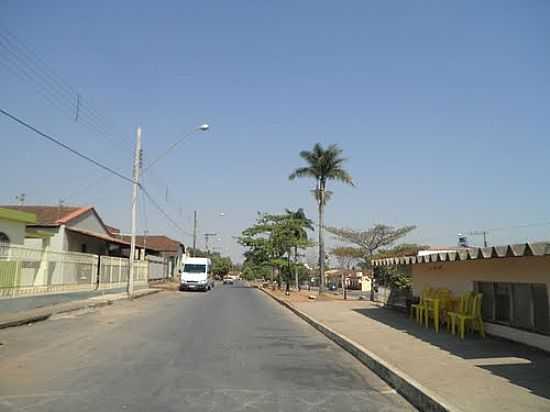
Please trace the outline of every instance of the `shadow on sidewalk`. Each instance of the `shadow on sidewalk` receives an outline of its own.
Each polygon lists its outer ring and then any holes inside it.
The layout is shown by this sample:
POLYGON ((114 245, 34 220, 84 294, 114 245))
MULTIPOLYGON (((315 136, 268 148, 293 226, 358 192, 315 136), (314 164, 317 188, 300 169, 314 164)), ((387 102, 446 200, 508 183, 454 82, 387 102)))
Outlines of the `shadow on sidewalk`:
POLYGON ((476 366, 487 370, 496 375, 506 379, 512 383, 528 389, 533 393, 544 398, 550 399, 550 355, 540 350, 516 343, 498 339, 489 338, 483 339, 478 336, 469 335, 463 341, 447 332, 444 328, 440 330, 440 334, 436 334, 433 328, 425 328, 418 325, 406 315, 389 309, 381 308, 366 308, 364 309, 354 309, 354 311, 399 331, 405 333, 448 352, 453 355, 461 358, 476 366))

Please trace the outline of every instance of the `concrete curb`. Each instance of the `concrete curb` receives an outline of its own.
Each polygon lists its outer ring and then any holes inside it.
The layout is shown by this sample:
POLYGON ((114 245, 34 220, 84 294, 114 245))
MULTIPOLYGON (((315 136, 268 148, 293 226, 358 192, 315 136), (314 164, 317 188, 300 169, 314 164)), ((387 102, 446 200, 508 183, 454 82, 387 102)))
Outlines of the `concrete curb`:
POLYGON ((368 350, 361 345, 336 332, 298 309, 290 303, 280 299, 263 288, 256 288, 261 290, 280 304, 290 310, 298 316, 351 354, 395 389, 413 405, 421 411, 438 412, 461 412, 458 408, 451 406, 441 399, 438 396, 406 374, 368 350))
MULTIPOLYGON (((53 315, 72 312, 84 309, 91 309, 111 305, 117 301, 129 299, 125 297, 123 298, 110 299, 108 298, 94 302, 89 299, 85 300, 80 303, 76 302, 72 306, 63 308, 64 307, 55 308, 56 304, 49 308, 45 308, 41 310, 44 313, 32 314, 15 319, 4 321, 0 321, 0 330, 12 327, 16 327, 47 320, 53 315)), ((150 290, 134 295, 134 299, 136 299, 158 293, 162 291, 161 289, 157 289, 153 290, 150 290)), ((40 309, 35 311, 40 312, 40 309)))

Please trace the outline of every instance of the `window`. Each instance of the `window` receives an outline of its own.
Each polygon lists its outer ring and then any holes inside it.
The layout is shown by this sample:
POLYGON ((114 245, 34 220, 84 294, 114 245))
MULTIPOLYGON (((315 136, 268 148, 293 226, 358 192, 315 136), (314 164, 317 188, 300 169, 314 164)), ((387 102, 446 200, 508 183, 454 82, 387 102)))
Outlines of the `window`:
POLYGON ((546 334, 550 334, 550 316, 547 286, 543 284, 517 283, 493 282, 475 282, 475 286, 477 291, 483 294, 482 309, 482 316, 484 320, 509 325, 517 328, 546 334))
POLYGON ((10 241, 10 239, 5 233, 1 232, 0 233, 0 256, 6 256, 8 253, 10 241))
POLYGON ((202 264, 185 264, 183 270, 183 272, 190 273, 206 273, 206 265, 202 264))
POLYGON ((85 244, 81 244, 81 252, 83 253, 87 253, 87 245, 85 244))
POLYGON ((0 244, 8 244, 10 243, 10 239, 8 235, 2 232, 0 232, 0 244))

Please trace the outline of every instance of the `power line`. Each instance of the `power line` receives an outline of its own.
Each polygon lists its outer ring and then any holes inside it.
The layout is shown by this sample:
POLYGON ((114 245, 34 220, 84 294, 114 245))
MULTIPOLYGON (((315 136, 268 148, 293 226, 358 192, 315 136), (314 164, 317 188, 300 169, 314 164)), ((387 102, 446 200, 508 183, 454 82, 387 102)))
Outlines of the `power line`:
POLYGON ((154 199, 145 188, 142 184, 141 187, 142 191, 155 208, 172 224, 180 231, 184 234, 192 237, 192 233, 186 231, 166 212, 164 210, 154 199))
MULTIPOLYGON (((25 60, 30 63, 29 65, 39 66, 42 65, 42 72, 38 73, 42 75, 61 91, 66 95, 72 98, 80 95, 81 94, 68 83, 62 79, 52 71, 40 56, 20 40, 11 32, 5 28, 3 28, 4 33, 0 33, 0 37, 4 38, 4 43, 9 43, 12 48, 18 49, 19 55, 12 51, 21 61, 25 60)), ((87 110, 90 112, 90 116, 101 122, 105 122, 105 117, 100 114, 91 107, 87 110)))
POLYGON ((48 140, 53 143, 69 151, 79 157, 86 160, 100 168, 105 170, 114 175, 122 179, 131 183, 134 183, 134 180, 97 161, 60 141, 56 138, 49 135, 43 132, 8 112, 0 108, 0 113, 16 122, 32 131, 48 140))
MULTIPOLYGON (((45 64, 26 46, 8 31, 4 30, 9 36, 0 32, 0 46, 8 52, 0 62, 17 77, 26 82, 30 81, 38 87, 38 91, 50 102, 61 108, 64 113, 72 118, 77 122, 87 127, 101 137, 119 143, 123 142, 118 138, 114 138, 109 131, 110 127, 106 125, 103 117, 96 112, 80 92, 51 72, 45 64)), ((125 135, 124 139, 129 142, 129 138, 125 135)))

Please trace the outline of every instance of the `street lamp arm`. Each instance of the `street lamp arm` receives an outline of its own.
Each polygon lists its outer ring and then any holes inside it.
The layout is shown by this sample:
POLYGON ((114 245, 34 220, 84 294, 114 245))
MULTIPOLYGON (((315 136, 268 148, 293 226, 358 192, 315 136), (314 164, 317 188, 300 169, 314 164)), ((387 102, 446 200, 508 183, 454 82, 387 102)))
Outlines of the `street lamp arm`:
POLYGON ((148 165, 143 168, 143 173, 147 172, 150 169, 157 163, 174 149, 178 145, 186 139, 193 135, 195 132, 202 131, 207 131, 210 127, 206 124, 204 124, 194 129, 188 134, 184 136, 175 142, 167 148, 167 150, 162 153, 152 161, 148 165))

